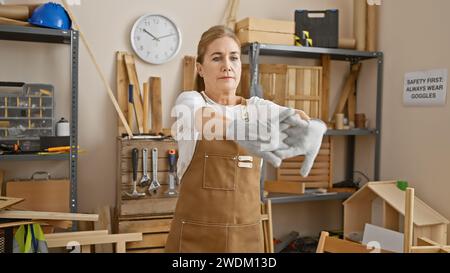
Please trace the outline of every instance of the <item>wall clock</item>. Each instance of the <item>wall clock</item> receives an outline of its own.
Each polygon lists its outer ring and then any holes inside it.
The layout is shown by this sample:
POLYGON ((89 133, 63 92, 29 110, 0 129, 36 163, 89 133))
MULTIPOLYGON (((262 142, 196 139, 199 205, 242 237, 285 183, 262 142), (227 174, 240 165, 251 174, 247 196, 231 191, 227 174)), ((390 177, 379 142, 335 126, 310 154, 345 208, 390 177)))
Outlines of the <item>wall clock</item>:
POLYGON ((180 30, 172 20, 165 16, 157 14, 147 14, 139 18, 136 22, 135 22, 131 32, 131 40, 132 48, 139 57, 146 62, 153 64, 162 64, 168 62, 174 58, 180 50, 182 39, 180 30))

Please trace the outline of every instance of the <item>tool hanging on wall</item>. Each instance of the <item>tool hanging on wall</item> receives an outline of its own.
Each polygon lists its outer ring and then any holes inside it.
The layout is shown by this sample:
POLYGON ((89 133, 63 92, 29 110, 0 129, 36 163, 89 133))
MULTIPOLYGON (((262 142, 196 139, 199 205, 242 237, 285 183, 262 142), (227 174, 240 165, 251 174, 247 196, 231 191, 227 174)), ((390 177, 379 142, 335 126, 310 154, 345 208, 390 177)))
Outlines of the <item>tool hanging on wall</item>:
POLYGON ((124 126, 127 133, 130 138, 133 138, 133 134, 120 108, 118 103, 114 96, 112 89, 109 84, 100 66, 96 60, 95 56, 76 19, 71 9, 66 0, 62 0, 62 3, 68 14, 72 22, 72 24, 79 32, 79 34, 86 48, 91 59, 94 64, 99 75, 105 87, 109 97, 114 106, 117 113, 124 126))
POLYGON ((132 167, 133 189, 131 193, 125 193, 130 197, 135 198, 142 197, 146 195, 145 193, 139 193, 137 190, 137 178, 138 158, 138 154, 139 152, 137 148, 133 148, 135 149, 132 149, 132 167))
POLYGON ((153 148, 152 151, 152 175, 153 175, 151 183, 148 189, 148 192, 151 194, 156 194, 158 189, 161 187, 157 177, 158 166, 157 168, 158 154, 158 150, 157 148, 153 148))
POLYGON ((167 196, 174 196, 178 195, 178 191, 176 189, 176 185, 179 185, 177 175, 175 170, 176 160, 176 151, 172 149, 168 151, 169 173, 169 190, 164 194, 167 196))
POLYGON ((148 150, 149 149, 145 148, 142 150, 143 156, 143 175, 140 181, 140 184, 138 184, 142 187, 146 187, 150 181, 150 179, 148 175, 148 169, 147 171, 148 164, 147 158, 148 160, 148 150))

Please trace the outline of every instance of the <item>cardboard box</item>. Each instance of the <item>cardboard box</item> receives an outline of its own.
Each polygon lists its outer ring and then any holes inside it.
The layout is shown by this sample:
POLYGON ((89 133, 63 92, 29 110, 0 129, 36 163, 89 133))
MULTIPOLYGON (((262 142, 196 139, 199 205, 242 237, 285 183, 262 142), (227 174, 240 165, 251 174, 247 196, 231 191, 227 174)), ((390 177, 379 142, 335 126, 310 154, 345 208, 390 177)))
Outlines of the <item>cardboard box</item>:
POLYGON ((295 32, 295 22, 291 21, 285 21, 266 19, 249 18, 245 18, 236 24, 236 32, 238 37, 242 44, 257 42, 262 43, 270 44, 293 45, 295 44, 294 34, 295 32))

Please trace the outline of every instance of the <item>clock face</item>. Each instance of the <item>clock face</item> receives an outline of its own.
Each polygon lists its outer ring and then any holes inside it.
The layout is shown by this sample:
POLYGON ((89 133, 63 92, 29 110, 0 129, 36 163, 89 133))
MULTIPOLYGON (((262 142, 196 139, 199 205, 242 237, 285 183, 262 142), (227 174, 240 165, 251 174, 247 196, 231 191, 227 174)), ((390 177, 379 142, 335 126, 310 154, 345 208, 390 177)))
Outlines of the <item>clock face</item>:
POLYGON ((169 61, 174 58, 180 49, 181 45, 181 34, 178 28, 173 21, 166 17, 161 15, 151 14, 140 17, 135 23, 131 32, 131 43, 134 51, 141 59, 149 63, 156 64, 161 64, 169 61))

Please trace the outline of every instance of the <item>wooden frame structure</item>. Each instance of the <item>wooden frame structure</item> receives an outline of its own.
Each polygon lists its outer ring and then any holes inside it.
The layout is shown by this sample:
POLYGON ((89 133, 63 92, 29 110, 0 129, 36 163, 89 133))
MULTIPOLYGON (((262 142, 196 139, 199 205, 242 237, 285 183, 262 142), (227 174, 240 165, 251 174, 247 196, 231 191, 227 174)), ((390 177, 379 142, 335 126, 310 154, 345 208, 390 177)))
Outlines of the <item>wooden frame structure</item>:
MULTIPOLYGON (((353 232, 363 232, 366 223, 372 223, 372 215, 374 214, 372 205, 375 199, 380 198, 382 202, 381 210, 382 212, 382 227, 392 230, 401 232, 400 227, 400 217, 405 215, 405 199, 406 193, 397 187, 397 181, 387 181, 383 182, 369 182, 352 196, 344 202, 344 237, 349 239, 349 235, 353 232)), ((447 242, 447 226, 449 221, 418 198, 414 196, 414 209, 415 213, 412 221, 414 228, 412 236, 413 245, 416 245, 418 238, 425 237, 445 246, 447 242)))

